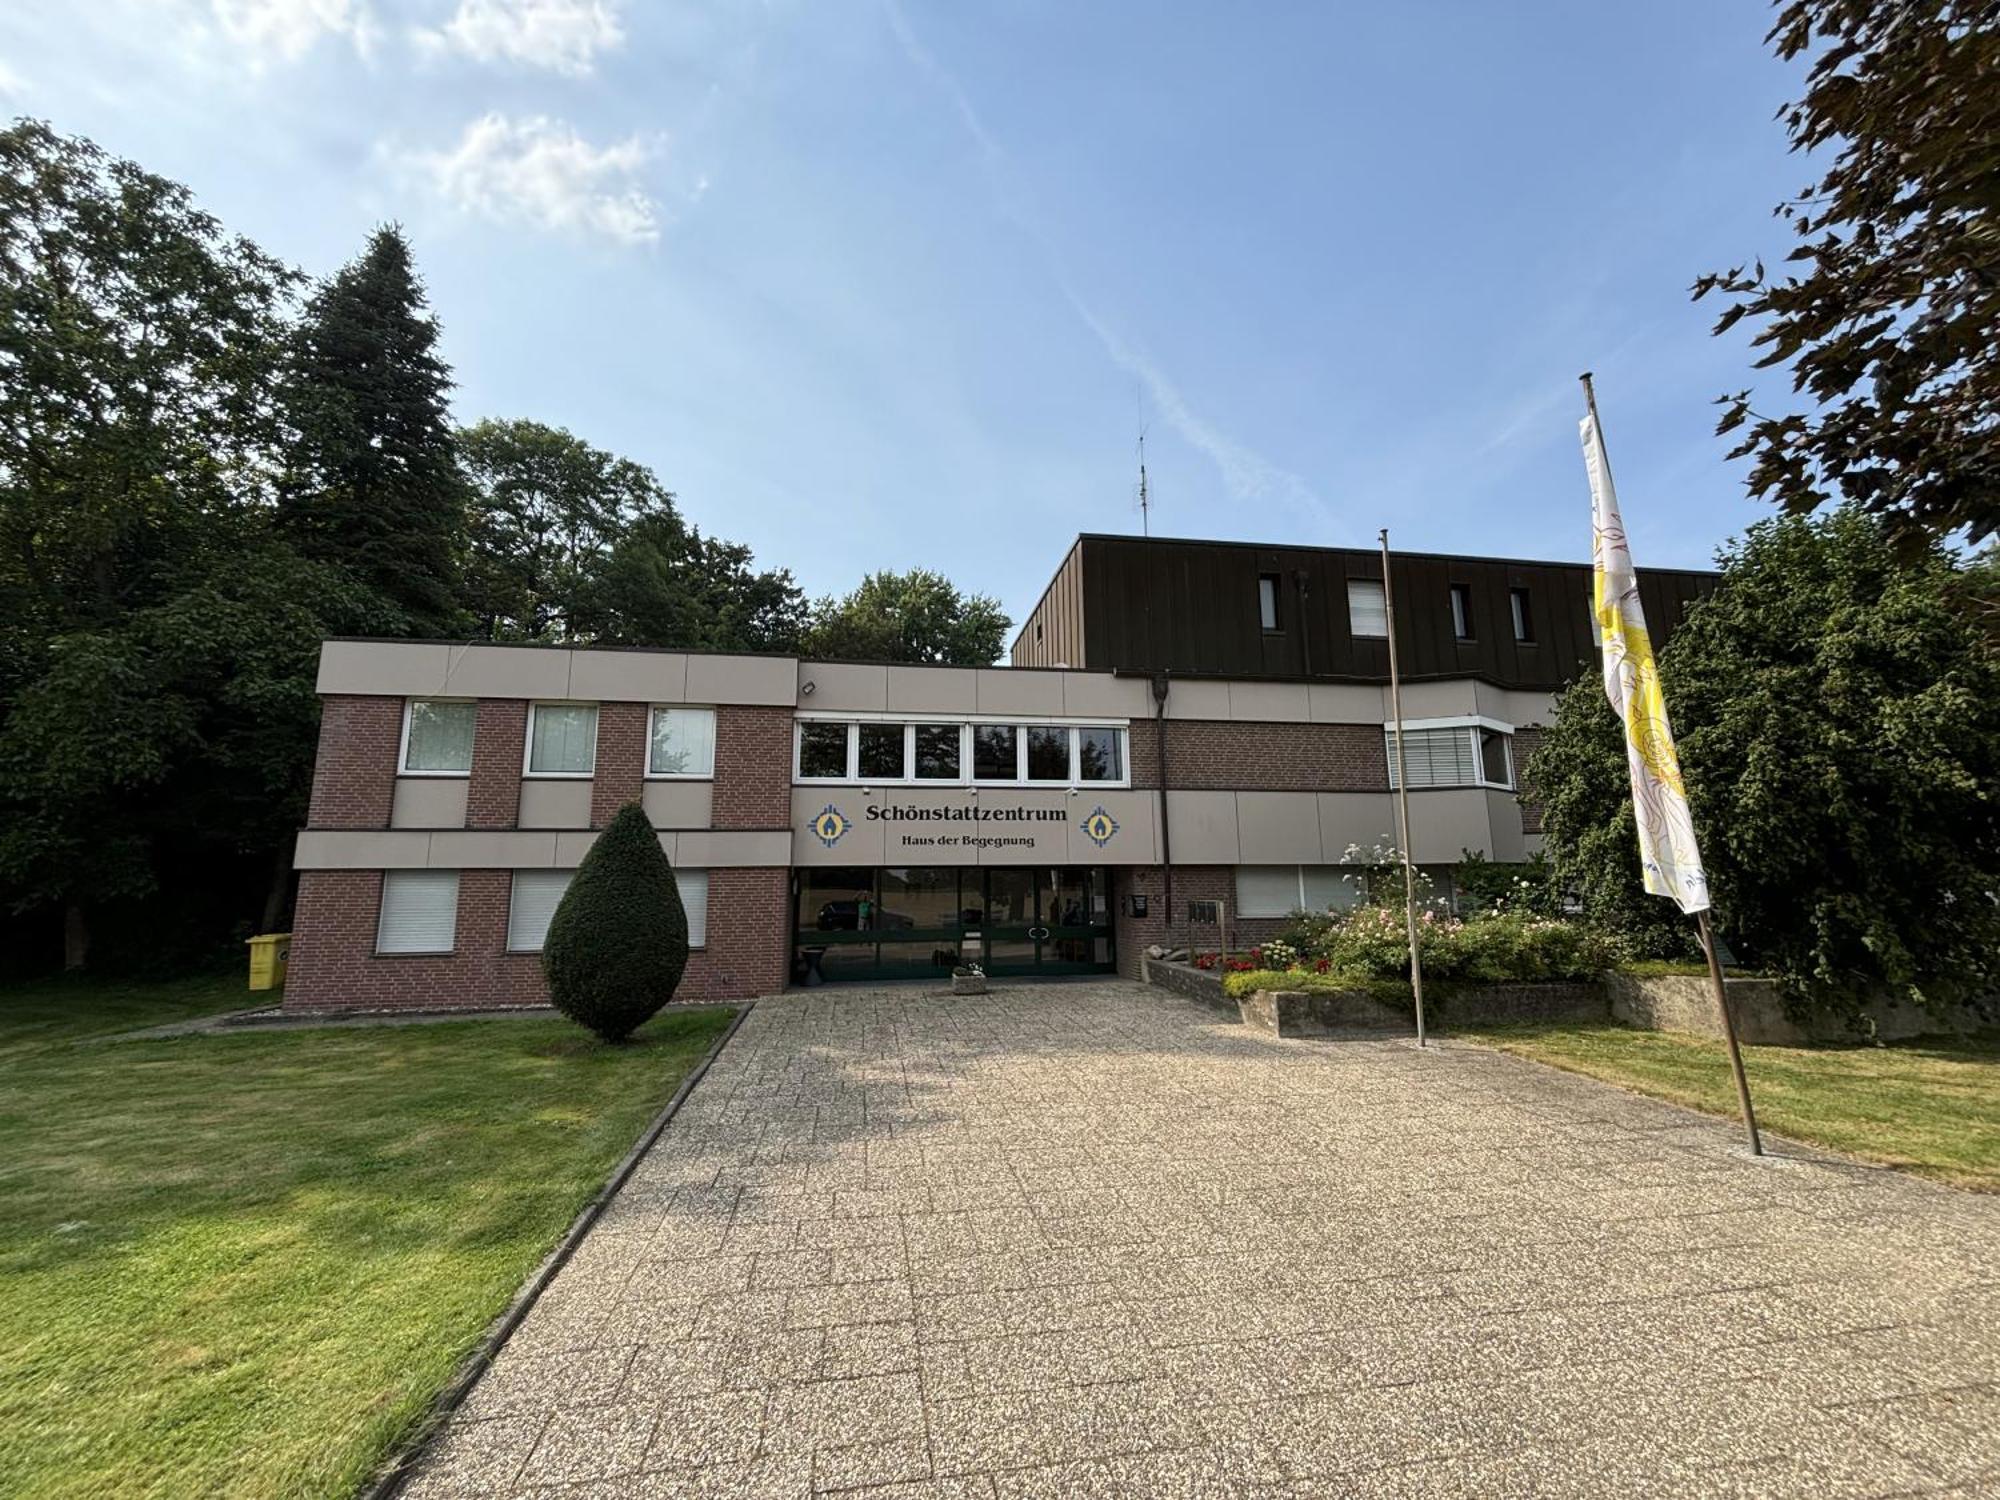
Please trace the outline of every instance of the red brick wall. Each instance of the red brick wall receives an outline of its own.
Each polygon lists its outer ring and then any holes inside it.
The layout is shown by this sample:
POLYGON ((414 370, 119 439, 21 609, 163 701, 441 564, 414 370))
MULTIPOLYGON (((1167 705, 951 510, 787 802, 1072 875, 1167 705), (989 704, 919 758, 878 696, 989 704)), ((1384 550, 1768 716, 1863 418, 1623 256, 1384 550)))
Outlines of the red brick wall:
MULTIPOLYGON (((1311 724, 1250 721, 1167 720, 1167 772, 1172 788, 1192 790, 1378 791, 1389 788, 1385 737, 1378 726, 1363 724, 1311 724)), ((1153 720, 1134 720, 1130 732, 1130 755, 1134 788, 1159 786, 1159 724, 1153 720)))
POLYGON ((607 702, 599 705, 597 734, 595 776, 592 789, 591 827, 605 827, 622 806, 641 799, 644 778, 649 709, 648 705, 626 702, 607 702))
MULTIPOLYGON (((511 870, 461 870, 454 954, 378 957, 374 952, 382 879, 378 871, 318 870, 302 872, 283 1005, 288 1010, 398 1009, 405 1010, 492 1009, 548 1003, 539 955, 505 953, 511 870)), ((690 1002, 746 998, 783 989, 789 968, 789 871, 779 868, 710 870, 706 947, 693 953, 675 999, 690 1002)))
POLYGON ((331 695, 324 698, 313 784, 309 804, 308 827, 324 829, 384 829, 390 824, 405 699, 400 697, 331 695))
POLYGON ((473 757, 468 797, 466 826, 471 829, 511 829, 517 824, 525 742, 528 701, 515 699, 483 699, 478 702, 473 757))
MULTIPOLYGON (((1129 978, 1139 978, 1139 961, 1148 945, 1158 944, 1167 948, 1189 946, 1206 952, 1219 946, 1217 928, 1205 923, 1191 930, 1187 919, 1188 903, 1198 900, 1223 900, 1232 910, 1236 903, 1235 872, 1232 866, 1175 866, 1173 872, 1173 910, 1171 923, 1165 913, 1165 873, 1163 867, 1138 867, 1113 871, 1111 893, 1114 909, 1114 935, 1119 973, 1129 978), (1129 916, 1127 896, 1136 891, 1148 895, 1148 916, 1142 919, 1129 916)), ((1229 924, 1231 952, 1277 936, 1287 924, 1288 918, 1240 919, 1231 913, 1229 924)))
POLYGON ((792 709, 784 707, 718 707, 717 711, 715 770, 711 826, 721 830, 779 830, 791 827, 792 709))
POLYGON ((1539 746, 1544 730, 1538 726, 1515 728, 1512 749, 1523 833, 1538 834, 1543 831, 1543 809, 1526 777, 1526 769, 1530 758, 1539 746))

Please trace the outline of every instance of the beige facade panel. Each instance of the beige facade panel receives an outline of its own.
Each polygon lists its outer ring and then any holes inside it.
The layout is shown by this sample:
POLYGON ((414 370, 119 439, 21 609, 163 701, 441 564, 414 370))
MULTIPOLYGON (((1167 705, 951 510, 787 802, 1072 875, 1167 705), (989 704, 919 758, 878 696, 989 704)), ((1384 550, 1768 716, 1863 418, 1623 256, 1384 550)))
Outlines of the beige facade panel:
POLYGON ((888 666, 800 662, 796 670, 796 702, 800 712, 885 712, 888 707, 888 666), (810 683, 813 690, 809 693, 805 690, 810 683))
POLYGON ((692 701, 687 695, 688 655, 677 652, 576 650, 569 652, 571 663, 567 696, 578 700, 607 702, 626 701, 674 703, 692 701))
POLYGON ((441 696, 445 688, 453 647, 441 644, 397 642, 326 641, 322 646, 316 688, 321 695, 441 696))
POLYGON ((411 830, 363 831, 327 830, 304 830, 297 835, 293 865, 295 869, 377 869, 426 867, 432 833, 411 830))
POLYGON ((794 658, 693 654, 688 657, 686 692, 688 702, 707 704, 777 706, 793 706, 797 695, 797 663, 794 658))
POLYGON ((590 825, 593 782, 587 779, 548 779, 524 778, 521 787, 517 826, 526 829, 569 829, 586 828, 590 825))
POLYGON ((556 864, 558 834, 545 831, 506 830, 467 830, 432 834, 425 862, 432 868, 548 868, 556 864))
POLYGON ((1356 845, 1365 850, 1381 845, 1396 845, 1396 813, 1393 795, 1382 792, 1322 792, 1315 794, 1318 807, 1322 863, 1333 864, 1344 863, 1346 850, 1356 845))
POLYGON ((1147 678, 1117 677, 1107 673, 1068 671, 1061 673, 1064 713, 1072 717, 1098 717, 1121 720, 1153 717, 1155 710, 1147 678))
POLYGON ((1075 865, 1156 864, 1160 859, 1157 820, 1157 793, 1150 791, 1084 791, 1070 799, 1066 863, 1075 865), (1114 826, 1108 837, 1095 816, 1100 809, 1111 818, 1114 826))
POLYGON ((641 801, 649 820, 657 829, 707 829, 712 823, 713 782, 707 781, 648 780, 643 786, 641 801))
POLYGON ((1158 862, 1153 793, 1144 791, 1028 789, 894 788, 798 787, 793 792, 793 822, 786 862, 803 867, 1014 864, 1149 864, 1158 862))
POLYGON ((887 707, 892 713, 952 715, 977 713, 977 670, 966 668, 926 667, 893 665, 888 668, 887 707))
POLYGON ((1238 829, 1239 862, 1247 864, 1317 864, 1337 861, 1338 849, 1329 856, 1322 843, 1316 793, 1308 792, 1268 792, 1240 791, 1235 793, 1238 829))
POLYGON ((1174 791, 1168 797, 1169 846, 1176 865, 1216 864, 1233 865, 1240 862, 1236 799, 1238 794, 1232 791, 1174 791))
POLYGON ((1483 793, 1485 799, 1489 840, 1485 852, 1488 858, 1498 862, 1520 862, 1528 857, 1527 837, 1522 831, 1518 800, 1512 792, 1488 790, 1483 793))
POLYGON ((1364 684, 1314 684, 1308 686, 1310 721, 1317 723, 1367 723, 1385 721, 1388 716, 1383 706, 1386 695, 1376 686, 1364 684))
POLYGON ((1223 680, 1172 680, 1167 701, 1167 717, 1174 719, 1225 720, 1230 719, 1230 684, 1223 680))
POLYGON ((554 837, 553 868, 573 868, 579 864, 597 840, 598 832, 594 830, 570 830, 556 833, 554 837))
POLYGON ((452 656, 444 689, 451 696, 560 700, 570 696, 570 654, 567 650, 526 647, 465 645, 448 647, 452 656))
MULTIPOLYGON (((1449 681, 1406 684, 1401 689, 1402 710, 1405 720, 1467 716, 1481 713, 1474 682, 1469 678, 1449 681)), ((1379 723, 1391 720, 1391 696, 1386 686, 1378 689, 1379 723)))
POLYGON ((1309 686, 1301 683, 1231 681, 1228 685, 1230 710, 1229 717, 1236 720, 1290 722, 1307 722, 1311 719, 1309 686))
POLYGON ((677 866, 693 869, 710 868, 759 868, 782 867, 790 863, 793 836, 783 831, 685 830, 675 835, 676 846, 671 857, 677 866))
POLYGON ((390 825, 398 829, 457 829, 465 825, 469 782, 467 777, 405 777, 397 778, 393 793, 390 825))
MULTIPOLYGON (((1411 851, 1418 864, 1457 864, 1467 850, 1495 858, 1491 793, 1478 788, 1412 789, 1410 794, 1411 851)), ((1514 812, 1511 795, 1502 794, 1509 817, 1513 819, 1518 840, 1518 814, 1514 812)))
POLYGON ((976 712, 982 715, 1038 716, 1059 717, 1066 713, 1061 673, 1039 671, 1019 671, 1001 668, 984 668, 975 670, 976 712))
POLYGON ((1544 725, 1553 721, 1555 710, 1555 695, 1551 693, 1503 689, 1480 683, 1477 687, 1477 698, 1484 716, 1494 718, 1515 726, 1544 725))

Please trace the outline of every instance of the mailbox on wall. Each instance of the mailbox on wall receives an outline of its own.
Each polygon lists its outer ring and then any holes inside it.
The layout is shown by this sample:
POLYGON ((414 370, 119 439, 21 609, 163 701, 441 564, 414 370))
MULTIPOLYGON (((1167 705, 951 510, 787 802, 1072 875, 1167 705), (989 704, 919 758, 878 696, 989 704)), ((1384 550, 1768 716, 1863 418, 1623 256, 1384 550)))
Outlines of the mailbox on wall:
POLYGON ((1136 918, 1143 918, 1148 915, 1149 905, 1148 895, 1144 893, 1129 893, 1126 898, 1127 914, 1136 918))

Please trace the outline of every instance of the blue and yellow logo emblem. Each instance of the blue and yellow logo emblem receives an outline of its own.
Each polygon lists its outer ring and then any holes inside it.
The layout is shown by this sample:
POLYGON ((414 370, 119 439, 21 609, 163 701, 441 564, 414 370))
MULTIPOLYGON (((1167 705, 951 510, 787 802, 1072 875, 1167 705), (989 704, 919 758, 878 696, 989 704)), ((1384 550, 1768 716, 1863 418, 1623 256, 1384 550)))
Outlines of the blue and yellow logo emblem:
POLYGON ((1098 848, 1103 848, 1119 830, 1119 824, 1100 804, 1081 821, 1080 829, 1098 848))
POLYGON ((848 830, 851 825, 848 819, 833 804, 828 804, 810 823, 811 830, 825 846, 832 847, 848 830))

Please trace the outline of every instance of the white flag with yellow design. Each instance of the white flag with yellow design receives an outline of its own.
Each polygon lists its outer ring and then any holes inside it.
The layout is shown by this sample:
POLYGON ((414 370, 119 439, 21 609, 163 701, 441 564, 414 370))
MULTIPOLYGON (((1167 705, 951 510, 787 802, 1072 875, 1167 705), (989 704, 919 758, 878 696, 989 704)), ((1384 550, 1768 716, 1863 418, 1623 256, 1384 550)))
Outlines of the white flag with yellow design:
POLYGON ((1653 652, 1642 610, 1634 567, 1598 425, 1593 414, 1582 419, 1581 435, 1593 500, 1594 607, 1606 692, 1623 723, 1645 887, 1649 893, 1672 897, 1686 914, 1706 910, 1711 904, 1653 652))

